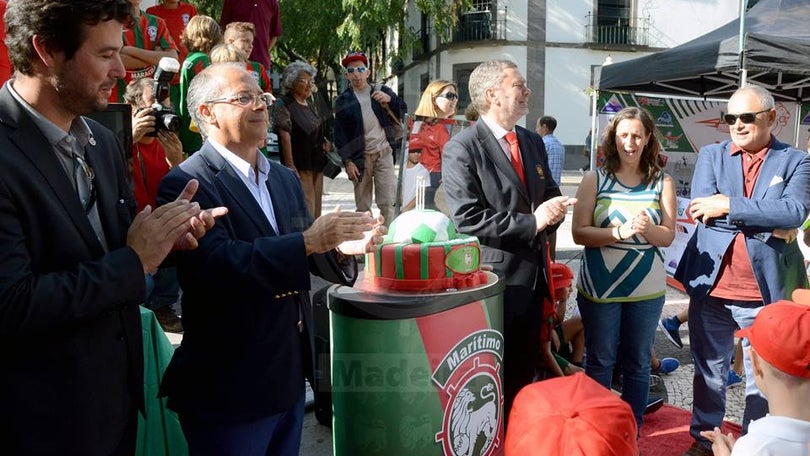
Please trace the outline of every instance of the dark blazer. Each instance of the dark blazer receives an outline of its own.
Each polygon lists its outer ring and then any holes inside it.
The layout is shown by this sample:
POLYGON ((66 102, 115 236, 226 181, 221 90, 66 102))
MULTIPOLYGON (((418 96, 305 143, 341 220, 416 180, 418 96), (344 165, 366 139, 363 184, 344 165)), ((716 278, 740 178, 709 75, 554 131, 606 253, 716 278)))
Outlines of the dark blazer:
MULTIPOLYGON (((334 141, 338 152, 343 160, 352 160, 361 172, 364 168, 365 134, 361 108, 358 99, 350 86, 339 96, 335 103, 334 141)), ((380 103, 372 98, 371 105, 374 113, 384 130, 388 141, 393 151, 397 151, 400 145, 395 139, 392 119, 380 103)), ((407 104, 389 88, 383 85, 379 89, 392 98, 388 108, 402 121, 407 109, 407 104)), ((375 87, 372 86, 372 94, 375 87)))
POLYGON ((695 298, 706 297, 715 284, 725 253, 737 233, 745 235, 747 249, 764 304, 769 304, 782 299, 790 299, 793 289, 807 287, 807 276, 798 242, 788 243, 771 235, 775 228, 791 229, 801 225, 810 209, 810 155, 774 139, 763 163, 751 197, 745 198, 741 161, 744 152, 730 155, 731 141, 705 146, 700 151, 696 162, 691 192, 692 198, 709 196, 719 193, 730 196, 730 211, 728 216, 711 222, 709 226, 698 222, 695 232, 688 242, 674 275, 683 285, 690 296, 695 298))
POLYGON ((120 441, 124 424, 142 400, 142 338, 138 305, 145 298, 145 281, 141 262, 133 250, 124 245, 135 205, 121 148, 111 132, 88 118, 96 145, 87 144, 86 159, 95 172, 99 212, 110 252, 106 253, 99 243, 76 193, 55 152, 22 106, 14 99, 6 86, 0 92, 0 366, 0 454, 42 454, 109 455, 120 441))
POLYGON ((505 316, 523 315, 533 306, 541 306, 540 297, 550 297, 545 272, 545 247, 547 231, 553 231, 556 226, 537 234, 533 211, 545 201, 561 194, 558 184, 551 178, 542 138, 529 130, 516 126, 528 189, 522 185, 510 161, 486 124, 479 120, 474 126, 461 132, 445 144, 442 157, 442 176, 446 194, 446 201, 458 230, 462 233, 477 236, 482 245, 482 263, 491 264, 496 272, 507 285, 507 298, 514 298, 505 301, 505 316))
POLYGON ((306 255, 302 233, 312 222, 299 180, 289 169, 271 161, 268 184, 280 233, 275 233, 260 207, 234 169, 207 141, 200 151, 171 171, 161 182, 158 202, 173 201, 190 179, 199 179, 200 186, 194 198, 203 208, 225 206, 230 211, 201 239, 198 249, 176 254, 179 281, 182 289, 184 337, 164 375, 160 394, 168 396, 168 405, 184 419, 225 422, 243 421, 272 415, 290 409, 304 392, 304 375, 311 380, 313 368, 311 310, 309 295, 311 270, 334 282, 348 283, 346 276, 329 255, 306 255), (304 334, 298 330, 299 310, 304 314, 304 334))

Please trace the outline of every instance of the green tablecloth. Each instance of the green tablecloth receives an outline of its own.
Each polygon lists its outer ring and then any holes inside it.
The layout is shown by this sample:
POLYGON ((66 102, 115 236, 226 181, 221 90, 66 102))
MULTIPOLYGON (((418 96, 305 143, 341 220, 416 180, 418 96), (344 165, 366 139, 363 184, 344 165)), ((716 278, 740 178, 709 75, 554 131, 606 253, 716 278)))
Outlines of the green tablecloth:
POLYGON ((144 354, 144 390, 146 419, 139 414, 137 445, 135 456, 188 456, 187 444, 183 435, 177 415, 166 407, 166 399, 157 397, 161 378, 164 371, 168 365, 174 349, 154 316, 153 312, 141 306, 141 313, 144 354))

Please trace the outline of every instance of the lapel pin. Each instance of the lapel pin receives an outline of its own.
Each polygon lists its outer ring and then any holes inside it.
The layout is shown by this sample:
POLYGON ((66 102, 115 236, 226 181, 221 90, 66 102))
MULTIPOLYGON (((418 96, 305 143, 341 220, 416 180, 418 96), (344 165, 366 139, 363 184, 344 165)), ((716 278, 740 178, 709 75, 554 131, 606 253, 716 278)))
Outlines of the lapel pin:
POLYGON ((542 180, 545 178, 543 169, 542 165, 535 165, 536 171, 540 179, 542 180))
POLYGON ((92 137, 90 137, 88 142, 89 142, 90 145, 95 146, 96 144, 96 142, 94 138, 92 137))

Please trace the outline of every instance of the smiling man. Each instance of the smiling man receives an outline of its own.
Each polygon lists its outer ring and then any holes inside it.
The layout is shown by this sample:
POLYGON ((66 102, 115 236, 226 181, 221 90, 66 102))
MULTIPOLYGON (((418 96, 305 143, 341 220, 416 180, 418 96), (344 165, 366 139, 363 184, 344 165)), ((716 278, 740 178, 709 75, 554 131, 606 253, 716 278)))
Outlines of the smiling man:
POLYGON ((464 129, 444 146, 442 170, 448 207, 459 232, 477 236, 482 246, 482 263, 491 264, 501 280, 507 281, 504 296, 504 375, 505 417, 509 412, 512 401, 519 390, 533 380, 535 363, 539 354, 543 299, 550 299, 546 246, 547 234, 556 228, 575 199, 563 196, 556 182, 552 179, 542 137, 515 124, 528 112, 528 97, 532 93, 514 62, 501 60, 483 62, 471 74, 469 84, 470 99, 481 116, 473 128, 464 129))
MULTIPOLYGON (((699 223, 684 252, 675 275, 690 296, 689 319, 691 352, 695 362, 693 412, 690 433, 696 440, 685 456, 711 455, 711 442, 699 435, 721 425, 725 412, 726 380, 734 351, 734 330, 750 326, 762 306, 790 297, 794 288, 807 288, 807 278, 803 265, 803 257, 795 240, 797 231, 810 209, 810 156, 777 140, 771 132, 776 116, 773 96, 761 86, 749 85, 737 90, 728 102, 728 113, 723 118, 729 126, 731 140, 703 147, 698 156, 692 181, 690 214, 699 223)), ((743 430, 745 434, 751 420, 763 417, 768 411, 768 403, 754 383, 747 338, 742 340, 747 383, 743 430)))
POLYGON ((0 336, 0 453, 12 455, 62 455, 101 456, 134 454, 138 408, 143 409, 143 353, 139 306, 144 301, 151 274, 173 248, 189 248, 213 223, 213 217, 187 201, 196 190, 196 181, 179 193, 180 199, 155 210, 148 206, 135 217, 135 204, 122 149, 112 132, 83 116, 105 108, 116 79, 123 77, 124 67, 119 56, 123 26, 130 18, 130 4, 125 0, 10 0, 5 17, 10 56, 18 75, 0 89, 0 336))
POLYGON ((266 159, 256 146, 267 133, 269 94, 264 94, 242 64, 213 64, 194 77, 189 89, 189 106, 193 119, 207 138, 201 150, 170 171, 160 184, 159 201, 172 201, 190 179, 200 179, 200 190, 194 199, 204 206, 214 204, 229 207, 229 215, 201 241, 198 250, 177 255, 179 281, 182 289, 185 335, 166 372, 160 390, 169 397, 168 406, 178 412, 191 455, 298 456, 304 412, 304 377, 312 379, 314 354, 310 296, 310 271, 336 283, 352 284, 357 270, 353 255, 364 253, 364 247, 382 240, 369 213, 333 212, 311 220, 300 182, 291 169, 266 159))

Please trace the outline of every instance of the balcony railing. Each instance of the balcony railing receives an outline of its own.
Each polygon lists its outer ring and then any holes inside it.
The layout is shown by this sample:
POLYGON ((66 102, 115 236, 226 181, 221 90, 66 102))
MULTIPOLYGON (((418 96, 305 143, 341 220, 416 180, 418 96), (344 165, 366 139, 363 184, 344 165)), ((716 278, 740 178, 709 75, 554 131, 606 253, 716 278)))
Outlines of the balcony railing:
POLYGON ((415 42, 412 49, 412 59, 418 59, 427 54, 430 50, 431 26, 428 22, 423 28, 414 32, 414 34, 417 38, 416 44, 415 42))
POLYGON ((494 19, 492 11, 475 11, 460 15, 458 23, 452 34, 452 40, 455 42, 461 42, 491 40, 505 40, 505 35, 506 13, 498 14, 494 19))
POLYGON ((649 46, 649 28, 650 20, 649 16, 645 17, 620 17, 612 18, 598 17, 598 21, 602 24, 597 24, 590 12, 586 18, 586 33, 587 41, 591 43, 611 45, 628 45, 649 46))

